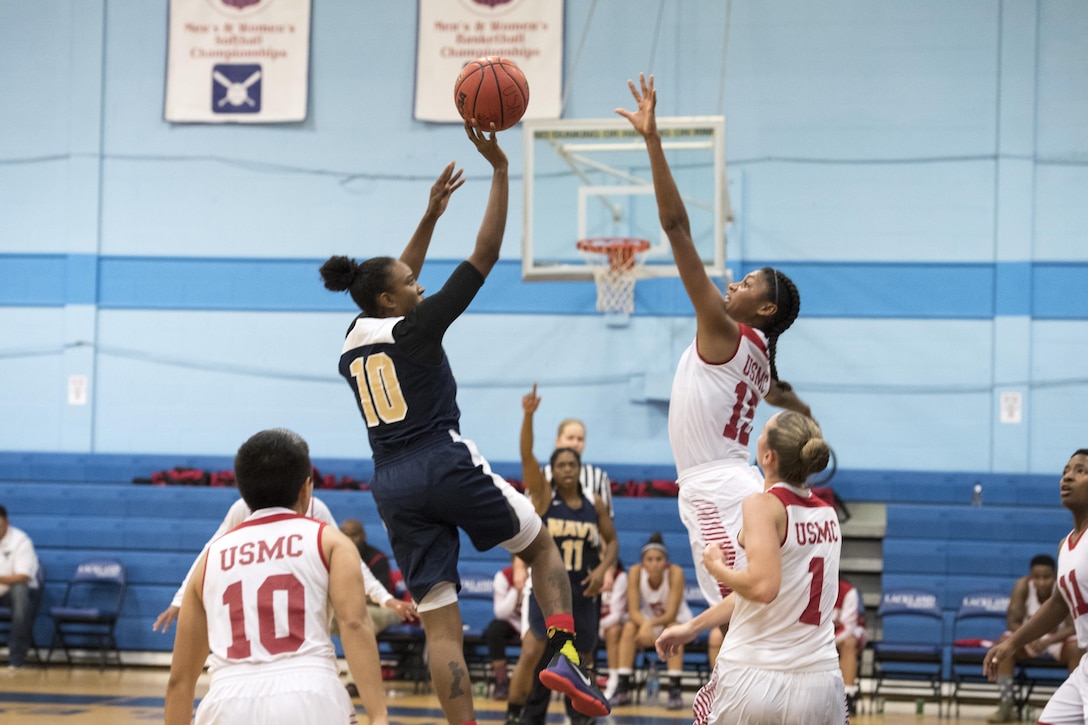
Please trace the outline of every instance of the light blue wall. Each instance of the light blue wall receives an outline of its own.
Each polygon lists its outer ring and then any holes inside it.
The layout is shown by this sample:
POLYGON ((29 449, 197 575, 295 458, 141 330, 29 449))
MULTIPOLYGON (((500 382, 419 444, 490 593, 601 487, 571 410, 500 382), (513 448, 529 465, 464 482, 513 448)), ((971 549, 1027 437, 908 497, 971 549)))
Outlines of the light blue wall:
MULTIPOLYGON (((726 115, 730 189, 737 217, 729 238, 730 267, 739 274, 766 263, 782 266, 802 288, 802 316, 780 343, 778 369, 812 405, 845 469, 1055 473, 1074 449, 1088 444, 1082 415, 1088 403, 1088 90, 1088 4, 1075 0, 976 0, 911 2, 736 0, 728 6, 719 0, 573 0, 566 4, 566 118, 604 117, 632 102, 624 82, 644 69, 657 75, 660 115, 726 115), (1024 423, 997 423, 998 397, 1005 390, 1025 395, 1024 423)), ((486 197, 488 170, 457 127, 412 120, 416 3, 328 0, 314 4, 309 120, 266 128, 170 125, 162 120, 166 27, 164 0, 0 1, 0 275, 0 450, 223 455, 258 428, 282 425, 298 429, 321 458, 368 457, 364 428, 335 363, 352 305, 321 288, 316 269, 329 254, 396 254, 418 221, 432 177, 453 158, 470 177, 440 224, 422 282, 434 290, 471 247, 486 197), (66 405, 67 376, 90 375, 90 406, 66 405)), ((538 419, 541 440, 566 415, 587 420, 591 461, 670 465, 665 399, 675 361, 694 333, 689 304, 676 280, 640 283, 636 314, 627 328, 608 328, 596 313, 591 283, 521 283, 519 270, 521 137, 517 127, 501 136, 512 162, 511 211, 503 259, 475 303, 446 337, 462 393, 463 429, 493 461, 515 459, 520 396, 537 380, 544 400, 538 419)))

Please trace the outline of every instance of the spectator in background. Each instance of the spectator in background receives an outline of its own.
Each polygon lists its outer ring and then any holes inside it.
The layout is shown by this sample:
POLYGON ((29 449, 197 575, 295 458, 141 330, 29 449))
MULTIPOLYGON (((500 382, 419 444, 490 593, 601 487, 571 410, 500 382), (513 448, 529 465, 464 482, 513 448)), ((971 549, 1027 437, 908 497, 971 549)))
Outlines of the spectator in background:
MULTIPOLYGON (((1070 673, 1076 668, 1083 652, 1077 645, 1073 620, 1067 617, 1056 629, 1019 649, 1014 656, 1001 662, 997 670, 997 681, 1000 693, 999 707, 987 720, 992 723, 1016 722, 1018 715, 1013 696, 1013 680, 1016 661, 1038 657, 1049 657, 1066 665, 1070 673)), ((1057 566, 1053 557, 1047 554, 1039 554, 1030 561, 1030 574, 1019 578, 1013 587, 1007 612, 1007 629, 999 641, 1005 641, 1025 623, 1055 592, 1057 566)))
POLYGON ((505 651, 507 642, 513 638, 520 640, 522 629, 522 598, 526 583, 527 572, 524 566, 516 567, 512 564, 496 573, 493 583, 493 606, 494 618, 489 624, 485 632, 485 636, 492 664, 495 686, 492 699, 499 701, 508 700, 510 689, 510 682, 505 651))
POLYGON ((848 714, 856 715, 856 704, 858 689, 857 679, 859 654, 864 648, 867 641, 867 632, 863 614, 864 607, 859 589, 840 577, 836 602, 832 617, 835 628, 835 643, 839 656, 839 662, 845 689, 848 714))
POLYGON ((381 599, 373 598, 368 591, 368 609, 375 628, 375 632, 379 633, 396 624, 414 619, 414 606, 409 602, 404 602, 393 597, 392 569, 387 555, 375 547, 368 544, 365 529, 361 521, 354 519, 346 519, 341 525, 340 529, 357 547, 363 563, 370 571, 391 599, 386 599, 379 593, 381 599))
POLYGON ((10 525, 6 508, 0 505, 0 605, 12 609, 12 621, 8 644, 9 652, 9 668, 18 669, 24 667, 26 654, 33 640, 33 624, 41 594, 38 585, 38 572, 39 564, 32 541, 24 531, 10 525))
POLYGON ((625 623, 629 620, 628 607, 628 577, 621 561, 617 561, 613 576, 613 583, 611 589, 602 593, 599 632, 599 638, 605 643, 608 669, 608 677, 604 692, 605 696, 611 699, 615 693, 619 680, 620 637, 625 623))
MULTIPOLYGON (((656 640, 666 627, 691 621, 692 613, 685 599, 685 577, 682 567, 669 562, 667 548, 660 533, 654 532, 641 550, 641 561, 632 566, 629 574, 627 599, 629 620, 623 627, 620 643, 619 664, 619 685, 611 701, 613 707, 630 704, 631 681, 637 650, 641 648, 654 648, 656 640)), ((667 707, 673 710, 683 708, 681 682, 683 666, 684 647, 681 643, 665 658, 668 668, 667 675, 670 680, 667 707)))
MULTIPOLYGON (((340 525, 340 530, 356 547, 360 555, 364 568, 370 572, 381 588, 367 588, 367 607, 376 635, 403 621, 415 621, 415 607, 411 602, 403 601, 393 595, 392 569, 387 555, 375 547, 368 544, 365 529, 361 521, 354 519, 347 519, 340 525)), ((348 693, 354 698, 360 697, 358 687, 354 682, 348 682, 346 686, 348 693)), ((338 628, 332 633, 339 634, 338 628)))

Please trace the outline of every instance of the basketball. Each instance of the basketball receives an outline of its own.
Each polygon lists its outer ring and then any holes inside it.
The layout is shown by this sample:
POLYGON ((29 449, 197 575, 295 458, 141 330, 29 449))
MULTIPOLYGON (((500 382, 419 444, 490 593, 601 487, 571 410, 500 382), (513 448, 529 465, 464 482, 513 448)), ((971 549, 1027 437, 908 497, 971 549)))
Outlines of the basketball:
POLYGON ((472 61, 465 65, 455 82, 454 99, 460 115, 466 120, 476 118, 482 131, 488 131, 493 122, 497 131, 509 129, 519 121, 526 111, 529 99, 529 89, 525 76, 517 65, 509 58, 489 56, 472 61))

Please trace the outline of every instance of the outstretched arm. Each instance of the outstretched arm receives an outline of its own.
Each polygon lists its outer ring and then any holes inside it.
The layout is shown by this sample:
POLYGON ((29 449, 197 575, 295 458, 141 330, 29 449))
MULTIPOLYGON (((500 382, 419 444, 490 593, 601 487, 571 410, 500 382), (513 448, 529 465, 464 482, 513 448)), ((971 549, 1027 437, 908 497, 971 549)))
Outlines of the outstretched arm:
POLYGON ((533 416, 539 405, 541 400, 537 393, 537 387, 534 382, 532 391, 523 397, 522 405, 524 413, 520 437, 520 453, 522 464, 523 483, 538 514, 543 514, 549 508, 551 497, 551 487, 545 478, 538 461, 533 452, 534 437, 533 430, 533 416))
POLYGON ((638 108, 633 112, 618 108, 615 112, 628 120, 645 139, 650 161, 660 223, 668 238, 679 273, 696 313, 699 350, 706 359, 717 360, 728 359, 734 353, 739 337, 739 326, 726 312, 721 292, 709 277, 692 239, 689 219, 681 196, 664 153, 662 141, 657 129, 655 112, 656 93, 652 74, 648 79, 641 73, 639 88, 630 80, 628 84, 638 108))
POLYGON ((420 274, 436 223, 447 207, 450 195, 464 183, 462 176, 463 170, 459 169, 455 171, 455 162, 450 162, 445 168, 432 186, 426 210, 416 230, 400 256, 400 260, 409 266, 417 278, 420 274))
POLYGON ((497 142, 493 123, 489 135, 485 134, 474 120, 465 122, 466 133, 477 149, 492 166, 493 174, 488 202, 478 234, 475 247, 468 260, 485 278, 499 258, 499 253, 505 230, 508 205, 508 160, 497 142))
POLYGON ((685 623, 668 626, 657 639, 655 643, 659 656, 666 659, 680 652, 683 645, 694 640, 699 633, 729 623, 735 606, 735 593, 729 596, 685 623))

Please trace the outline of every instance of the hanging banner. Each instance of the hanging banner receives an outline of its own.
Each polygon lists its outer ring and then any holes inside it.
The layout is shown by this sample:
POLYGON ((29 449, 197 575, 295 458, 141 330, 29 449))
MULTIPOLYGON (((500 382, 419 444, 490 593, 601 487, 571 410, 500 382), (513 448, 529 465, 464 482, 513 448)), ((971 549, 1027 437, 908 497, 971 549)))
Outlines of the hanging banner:
POLYGON ((307 115, 308 70, 311 0, 170 0, 165 119, 172 122, 257 123, 303 121, 307 115))
POLYGON ((425 121, 463 122, 454 103, 454 83, 463 66, 470 61, 482 56, 501 56, 513 60, 523 71, 529 86, 529 104, 524 119, 557 119, 561 112, 563 13, 563 0, 419 0, 419 20, 416 77, 415 119, 425 121))

